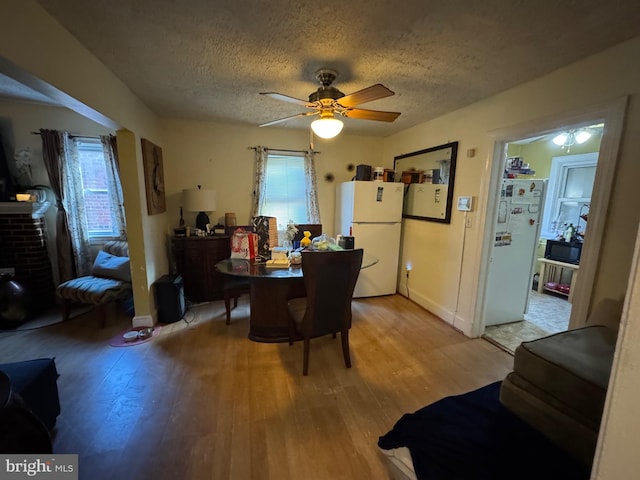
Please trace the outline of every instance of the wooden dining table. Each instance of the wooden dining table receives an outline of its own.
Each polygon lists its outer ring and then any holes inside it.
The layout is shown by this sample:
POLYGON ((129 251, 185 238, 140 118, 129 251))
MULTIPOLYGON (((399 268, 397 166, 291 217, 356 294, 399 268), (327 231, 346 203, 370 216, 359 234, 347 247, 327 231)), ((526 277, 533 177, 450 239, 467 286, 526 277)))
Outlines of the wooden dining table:
POLYGON ((290 299, 305 296, 305 290, 302 269, 300 265, 293 265, 286 268, 279 268, 267 267, 265 263, 253 262, 248 260, 228 258, 219 262, 214 266, 221 274, 248 278, 250 285, 250 317, 248 338, 254 341, 270 343, 277 342, 285 342, 289 340, 289 321, 287 304, 290 299))
MULTIPOLYGON (((302 265, 291 265, 287 267, 269 267, 263 262, 258 262, 241 259, 228 258, 218 262, 215 266, 216 270, 225 275, 248 278, 250 286, 250 317, 248 338, 253 341, 268 343, 289 342, 289 323, 288 300, 306 296, 302 265)), ((377 263, 377 259, 365 254, 361 268, 366 268, 377 263)))

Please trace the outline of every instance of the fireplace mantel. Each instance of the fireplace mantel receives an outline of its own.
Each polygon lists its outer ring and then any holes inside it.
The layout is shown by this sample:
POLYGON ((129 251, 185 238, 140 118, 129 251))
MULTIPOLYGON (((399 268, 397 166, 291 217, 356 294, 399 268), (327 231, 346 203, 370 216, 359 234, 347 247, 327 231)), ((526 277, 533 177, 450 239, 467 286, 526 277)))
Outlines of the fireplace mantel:
POLYGON ((27 214, 34 218, 41 218, 51 206, 51 202, 19 202, 0 202, 0 215, 22 215, 27 214))

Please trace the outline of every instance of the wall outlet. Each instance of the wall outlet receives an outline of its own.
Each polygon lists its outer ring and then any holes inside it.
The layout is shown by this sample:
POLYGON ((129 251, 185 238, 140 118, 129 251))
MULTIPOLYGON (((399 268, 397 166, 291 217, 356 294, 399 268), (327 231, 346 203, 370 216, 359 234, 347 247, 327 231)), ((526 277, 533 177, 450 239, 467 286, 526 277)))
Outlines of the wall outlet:
POLYGON ((3 267, 1 268, 0 269, 0 275, 4 274, 8 274, 12 276, 15 276, 15 268, 13 267, 3 267))

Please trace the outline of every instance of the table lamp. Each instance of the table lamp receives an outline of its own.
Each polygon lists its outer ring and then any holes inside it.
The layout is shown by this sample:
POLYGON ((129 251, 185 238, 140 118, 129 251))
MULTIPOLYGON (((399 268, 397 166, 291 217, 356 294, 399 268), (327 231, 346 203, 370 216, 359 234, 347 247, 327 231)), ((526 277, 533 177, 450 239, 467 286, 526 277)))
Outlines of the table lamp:
POLYGON ((182 194, 184 208, 188 211, 199 212, 196 218, 196 228, 207 231, 207 226, 210 222, 208 215, 204 212, 210 212, 216 210, 216 193, 214 190, 202 189, 200 184, 197 189, 184 189, 182 194))

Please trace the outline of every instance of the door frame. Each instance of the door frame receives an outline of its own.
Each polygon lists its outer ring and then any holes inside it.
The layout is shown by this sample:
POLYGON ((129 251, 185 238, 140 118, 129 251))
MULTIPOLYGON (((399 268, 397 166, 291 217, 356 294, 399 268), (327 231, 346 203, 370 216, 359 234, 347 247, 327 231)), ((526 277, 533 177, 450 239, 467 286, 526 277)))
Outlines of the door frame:
POLYGON ((477 337, 483 334, 485 328, 486 284, 488 277, 491 249, 493 242, 492 234, 499 196, 499 183, 503 176, 506 144, 524 138, 546 135, 563 128, 579 128, 601 122, 605 124, 599 152, 599 158, 592 195, 592 208, 589 215, 589 226, 585 239, 581 260, 580 270, 575 287, 573 299, 589 299, 573 303, 569 327, 573 328, 584 324, 591 307, 591 300, 612 185, 616 168, 628 96, 624 96, 611 101, 515 125, 488 132, 493 141, 493 149, 486 160, 480 188, 482 201, 479 210, 480 216, 479 221, 483 226, 483 239, 481 245, 480 260, 471 337, 477 337))

